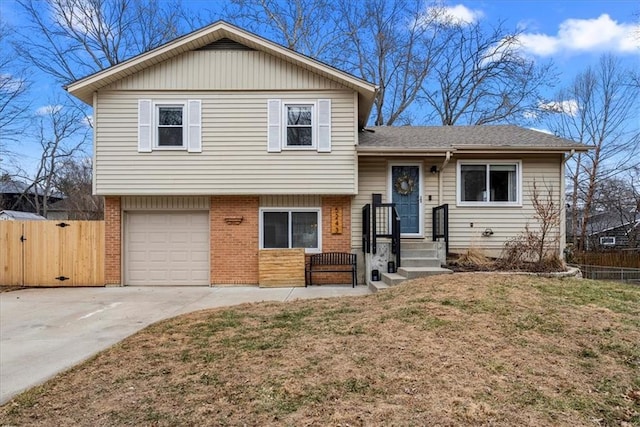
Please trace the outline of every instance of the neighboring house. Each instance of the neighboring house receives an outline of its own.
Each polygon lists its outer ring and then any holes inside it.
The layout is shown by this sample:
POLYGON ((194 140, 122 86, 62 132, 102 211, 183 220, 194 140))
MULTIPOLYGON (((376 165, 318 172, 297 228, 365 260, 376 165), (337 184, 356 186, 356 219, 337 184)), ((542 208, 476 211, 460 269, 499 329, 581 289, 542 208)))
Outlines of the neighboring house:
POLYGON ((49 205, 47 213, 47 219, 54 220, 101 220, 103 217, 103 208, 101 202, 100 204, 96 203, 95 210, 89 210, 84 207, 86 206, 91 206, 91 203, 85 203, 83 204, 71 201, 71 200, 67 198, 49 205))
MULTIPOLYGON (((72 83, 67 88, 69 92, 94 108, 94 193, 105 196, 106 276, 107 284, 258 284, 260 250, 303 246, 307 253, 338 251, 362 254, 362 245, 370 246, 372 232, 363 240, 363 230, 374 217, 371 212, 363 222, 363 208, 372 202, 372 193, 381 194, 382 202, 394 202, 401 218, 402 243, 432 241, 432 208, 448 204, 449 252, 460 252, 472 245, 497 254, 506 240, 523 231, 525 225, 532 222, 533 210, 529 196, 535 179, 540 188, 551 188, 559 203, 564 190, 564 153, 587 150, 585 145, 515 126, 365 128, 378 89, 374 85, 226 23, 218 22, 112 67, 72 83)), ((388 210, 380 211, 376 227, 389 225, 388 210)), ((564 238, 564 220, 558 232, 564 238)))
MULTIPOLYGON (((42 209, 45 198, 44 192, 36 188, 31 187, 27 184, 18 180, 12 179, 5 174, 0 180, 0 208, 11 209, 11 210, 36 213, 36 205, 42 209)), ((54 203, 62 199, 62 195, 56 192, 47 197, 48 204, 54 203)))
POLYGON ((46 220, 47 218, 30 212, 26 212, 9 210, 0 210, 0 220, 17 221, 46 220))
MULTIPOLYGON (((589 251, 596 251, 616 249, 629 249, 640 248, 640 214, 636 207, 630 207, 629 210, 625 210, 623 216, 618 212, 601 212, 595 213, 590 217, 587 229, 587 238, 585 249, 589 251)), ((568 218, 567 225, 567 230, 571 230, 571 222, 568 218)), ((581 232, 581 227, 577 227, 578 239, 581 232)), ((579 218, 580 222, 583 218, 579 218)))

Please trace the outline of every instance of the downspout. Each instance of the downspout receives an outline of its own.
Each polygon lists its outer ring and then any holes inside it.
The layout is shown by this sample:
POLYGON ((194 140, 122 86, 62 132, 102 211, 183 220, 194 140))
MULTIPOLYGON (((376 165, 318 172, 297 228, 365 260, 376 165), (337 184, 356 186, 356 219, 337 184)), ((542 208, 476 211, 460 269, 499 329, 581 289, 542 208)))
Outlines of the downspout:
POLYGON ((451 157, 451 152, 447 150, 445 159, 440 168, 438 172, 438 205, 442 205, 444 200, 443 193, 443 177, 442 172, 449 162, 451 157))

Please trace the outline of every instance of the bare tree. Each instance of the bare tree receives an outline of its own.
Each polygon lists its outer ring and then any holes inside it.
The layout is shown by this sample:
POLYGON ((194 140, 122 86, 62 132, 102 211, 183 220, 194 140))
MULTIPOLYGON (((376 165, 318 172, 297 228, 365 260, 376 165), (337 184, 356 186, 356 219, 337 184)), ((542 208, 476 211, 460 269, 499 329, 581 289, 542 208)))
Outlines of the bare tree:
POLYGON ((29 24, 15 47, 23 58, 60 82, 67 83, 118 63, 133 56, 161 45, 179 34, 182 12, 179 2, 169 0, 157 3, 152 3, 139 0, 21 0, 17 1, 24 8, 29 24))
POLYGON ((11 51, 9 40, 13 30, 6 24, 0 21, 0 45, 1 49, 0 54, 0 160, 10 152, 9 148, 6 144, 10 141, 15 141, 26 125, 25 121, 30 104, 25 96, 29 87, 29 83, 25 77, 25 71, 20 69, 15 62, 16 54, 11 51))
POLYGON ((408 123, 413 120, 408 115, 409 107, 415 102, 432 67, 433 58, 439 55, 442 49, 438 33, 443 12, 441 7, 431 7, 425 8, 423 3, 418 1, 386 0, 372 0, 363 2, 342 2, 340 12, 340 25, 346 41, 340 48, 341 57, 337 62, 341 67, 377 85, 379 89, 374 105, 374 124, 390 126, 399 122, 408 123))
POLYGON ((433 77, 424 88, 424 98, 433 111, 433 119, 437 120, 443 125, 480 125, 499 122, 520 122, 539 113, 538 107, 541 91, 551 85, 555 79, 551 64, 538 64, 522 54, 517 32, 507 32, 501 24, 493 28, 487 28, 480 22, 473 23, 457 21, 451 21, 444 26, 440 33, 444 44, 441 54, 433 59, 433 77))
POLYGON ((607 229, 620 228, 627 240, 627 246, 634 249, 640 241, 640 227, 637 222, 640 218, 640 170, 634 168, 626 174, 601 180, 597 184, 593 199, 593 211, 595 214, 590 218, 598 222, 598 230, 593 229, 597 227, 590 227, 590 230, 599 232, 607 229))
POLYGON ((315 58, 331 62, 336 49, 339 45, 335 11, 333 1, 327 0, 292 0, 288 1, 268 0, 232 0, 225 13, 240 25, 255 33, 265 35, 288 48, 315 58))
POLYGON ((80 154, 89 134, 89 130, 84 113, 79 109, 71 105, 53 103, 41 111, 39 118, 35 137, 40 145, 41 155, 29 185, 22 195, 22 199, 31 200, 35 211, 45 217, 48 210, 49 198, 59 193, 56 187, 56 183, 61 170, 67 162, 75 156, 80 154), (34 193, 37 197, 31 197, 34 193))
POLYGON ((572 191, 570 209, 573 236, 580 234, 578 249, 585 249, 589 222, 594 206, 594 198, 599 182, 639 166, 640 134, 637 119, 640 115, 638 96, 640 88, 632 83, 632 73, 623 67, 620 60, 611 55, 603 55, 596 67, 589 67, 576 77, 572 85, 558 95, 559 101, 547 104, 556 114, 552 125, 555 129, 556 134, 593 147, 589 152, 576 154, 574 160, 568 164, 567 171, 572 191))
POLYGON ((70 215, 70 219, 89 220, 95 220, 102 219, 103 215, 103 197, 92 195, 92 161, 90 157, 85 157, 81 158, 72 158, 68 159, 61 164, 55 179, 55 186, 64 196, 64 206, 70 215))

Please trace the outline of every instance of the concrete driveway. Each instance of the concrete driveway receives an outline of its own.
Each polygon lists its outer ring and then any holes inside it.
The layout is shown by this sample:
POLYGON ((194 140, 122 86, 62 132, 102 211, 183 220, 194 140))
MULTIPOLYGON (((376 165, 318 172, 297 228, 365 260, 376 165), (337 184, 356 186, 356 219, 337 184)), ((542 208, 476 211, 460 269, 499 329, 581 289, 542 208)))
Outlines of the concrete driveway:
POLYGON ((181 314, 207 308, 229 306, 247 302, 272 301, 287 301, 304 298, 317 298, 368 294, 369 290, 364 286, 353 287, 346 286, 316 286, 303 288, 211 287, 132 287, 31 289, 0 293, 0 404, 4 403, 20 392, 45 381, 60 372, 84 360, 154 322, 181 314))

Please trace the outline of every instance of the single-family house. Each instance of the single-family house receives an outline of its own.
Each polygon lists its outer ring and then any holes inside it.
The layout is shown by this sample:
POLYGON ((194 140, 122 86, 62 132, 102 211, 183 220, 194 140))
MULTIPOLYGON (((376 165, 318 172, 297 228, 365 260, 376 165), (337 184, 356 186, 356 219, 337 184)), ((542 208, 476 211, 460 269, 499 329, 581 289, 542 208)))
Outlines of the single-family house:
POLYGON ((30 185, 20 180, 11 177, 6 174, 0 177, 0 208, 17 211, 37 213, 37 207, 41 211, 45 201, 50 204, 60 201, 64 195, 54 191, 45 197, 45 193, 39 188, 30 185))
MULTIPOLYGON (((473 245, 490 253, 498 253, 506 240, 521 232, 534 214, 530 196, 533 184, 550 189, 559 204, 564 190, 564 164, 569 152, 587 150, 586 146, 547 134, 513 126, 425 127, 366 127, 378 88, 370 83, 224 22, 217 22, 157 48, 70 84, 66 90, 94 108, 94 193, 105 197, 106 275, 107 284, 258 284, 260 251, 304 247, 307 254, 323 252, 351 252, 359 254, 361 278, 393 261, 404 264, 405 273, 430 265, 438 252, 437 269, 445 251, 460 252, 473 245)), ((564 235, 564 220, 556 233, 564 235)))
MULTIPOLYGON (((615 211, 594 212, 590 216, 587 228, 587 238, 585 244, 585 250, 590 251, 598 251, 618 249, 631 249, 640 248, 640 213, 637 206, 630 205, 621 210, 615 211)), ((568 241, 575 242, 581 234, 582 213, 578 219, 577 235, 575 239, 571 239, 571 218, 567 218, 567 229, 568 241)))

